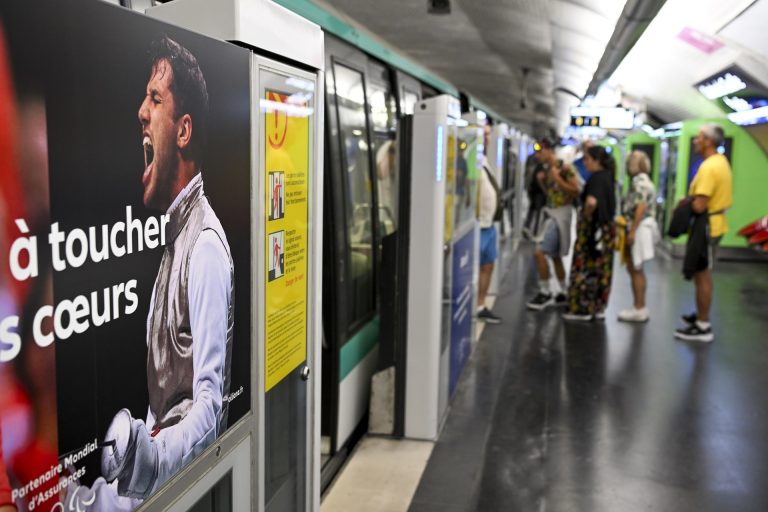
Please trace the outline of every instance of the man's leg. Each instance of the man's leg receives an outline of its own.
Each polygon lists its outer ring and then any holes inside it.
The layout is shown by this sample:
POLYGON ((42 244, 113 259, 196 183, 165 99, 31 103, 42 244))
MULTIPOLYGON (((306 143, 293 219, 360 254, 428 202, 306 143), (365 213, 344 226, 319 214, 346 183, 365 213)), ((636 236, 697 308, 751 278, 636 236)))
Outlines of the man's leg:
POLYGON ((711 270, 707 269, 705 270, 694 274, 694 281, 696 292, 697 316, 697 321, 709 324, 709 316, 712 298, 713 286, 711 270))
POLYGON ((541 249, 536 249, 534 253, 534 258, 536 265, 540 283, 548 283, 550 278, 549 267, 546 256, 541 249))
POLYGON ((493 262, 480 266, 479 275, 478 304, 480 308, 485 307, 485 301, 489 287, 490 287, 491 278, 494 266, 493 262))
POLYGON ((714 338, 709 319, 710 308, 712 299, 713 286, 711 269, 707 269, 694 274, 694 279, 697 310, 695 320, 686 327, 676 330, 675 337, 686 340, 695 341, 711 342, 714 338))
POLYGON ((561 293, 563 294, 567 293, 566 272, 563 264, 562 257, 558 256, 554 256, 552 259, 555 271, 555 273, 561 288, 561 293))
POLYGON ((485 302, 490 284, 495 262, 497 256, 496 249, 496 234, 495 227, 481 229, 480 267, 479 272, 478 299, 478 305, 477 316, 479 320, 491 323, 500 323, 502 319, 495 315, 485 306, 485 302))

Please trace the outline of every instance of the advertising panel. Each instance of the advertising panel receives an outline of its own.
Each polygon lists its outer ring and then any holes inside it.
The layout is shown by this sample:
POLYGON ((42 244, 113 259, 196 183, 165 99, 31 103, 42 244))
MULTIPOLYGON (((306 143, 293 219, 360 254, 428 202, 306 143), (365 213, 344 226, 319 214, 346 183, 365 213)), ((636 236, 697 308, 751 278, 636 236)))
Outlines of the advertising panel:
POLYGON ((266 248, 267 274, 265 296, 266 329, 265 338, 265 360, 266 392, 271 389, 307 358, 307 268, 308 218, 309 118, 306 113, 310 104, 300 95, 293 95, 267 90, 264 102, 265 134, 267 233, 266 248))
POLYGON ((474 308, 473 299, 473 271, 475 267, 474 256, 474 244, 475 230, 470 230, 453 245, 453 279, 451 299, 451 332, 449 395, 452 395, 463 368, 471 352, 472 334, 472 324, 474 308))
POLYGON ((250 410, 251 308, 250 56, 247 50, 199 36, 100 1, 82 1, 74 10, 68 2, 41 1, 0 3, 0 263, 0 435, 1 439, 0 474, 9 480, 11 500, 20 511, 134 510, 250 410))

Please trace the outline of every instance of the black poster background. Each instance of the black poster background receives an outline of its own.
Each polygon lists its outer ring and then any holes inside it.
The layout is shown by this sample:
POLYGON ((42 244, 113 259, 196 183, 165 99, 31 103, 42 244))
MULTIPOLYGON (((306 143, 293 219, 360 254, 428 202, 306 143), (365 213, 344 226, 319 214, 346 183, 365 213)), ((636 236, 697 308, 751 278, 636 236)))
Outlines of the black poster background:
MULTIPOLYGON (((51 223, 58 222, 63 230, 124 222, 126 205, 132 206, 134 218, 160 217, 161 212, 147 210, 143 205, 141 177, 144 163, 138 112, 149 76, 148 50, 151 42, 165 33, 195 54, 207 83, 210 102, 208 149, 203 167, 204 186, 212 206, 224 228, 231 249, 235 271, 235 314, 230 394, 243 386, 243 393, 230 404, 228 426, 232 425, 249 410, 250 398, 251 318, 250 233, 250 117, 249 52, 230 44, 219 42, 161 23, 122 8, 94 0, 76 2, 52 1, 3 2, 0 10, 13 66, 17 93, 37 88, 46 97, 51 223)), ((146 419, 148 404, 146 368, 146 323, 149 303, 163 248, 159 247, 97 263, 89 261, 81 267, 53 273, 54 304, 136 278, 139 306, 134 314, 120 318, 55 343, 56 357, 59 454, 79 449, 96 437, 101 441, 115 413, 125 406, 135 418, 146 419)), ((85 485, 101 475, 98 454, 87 456, 85 485)), ((40 241, 41 252, 51 252, 47 242, 40 241)))

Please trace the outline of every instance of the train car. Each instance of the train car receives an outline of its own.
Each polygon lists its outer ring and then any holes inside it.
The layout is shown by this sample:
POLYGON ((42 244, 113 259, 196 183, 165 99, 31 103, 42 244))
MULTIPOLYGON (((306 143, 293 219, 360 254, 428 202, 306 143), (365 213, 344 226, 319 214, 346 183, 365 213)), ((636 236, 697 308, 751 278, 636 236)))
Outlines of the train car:
MULTIPOLYGON (((401 146, 398 136, 399 120, 405 115, 413 114, 417 101, 442 93, 455 94, 455 90, 424 72, 418 77, 396 66, 405 62, 402 57, 390 55, 387 61, 368 52, 375 44, 359 36, 354 44, 326 31, 326 137, 324 203, 323 333, 322 453, 323 463, 323 487, 327 485, 366 428, 372 375, 391 360, 391 354, 380 354, 381 319, 380 312, 385 240, 397 232, 399 204, 399 158, 401 146)), ((515 160, 504 158, 498 162, 507 169, 504 184, 511 190, 514 185, 515 160)), ((499 148, 503 150, 519 143, 521 134, 516 132, 514 143, 507 136, 499 138, 499 148)), ((509 211, 514 210, 514 202, 510 201, 509 211)))

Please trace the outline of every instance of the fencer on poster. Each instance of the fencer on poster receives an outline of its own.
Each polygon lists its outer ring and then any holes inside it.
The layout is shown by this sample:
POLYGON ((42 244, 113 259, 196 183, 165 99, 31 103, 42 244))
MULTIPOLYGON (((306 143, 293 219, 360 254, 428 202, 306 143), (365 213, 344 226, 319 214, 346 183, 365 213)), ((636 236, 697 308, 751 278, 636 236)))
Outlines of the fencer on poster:
POLYGON ((20 510, 134 510, 250 409, 251 292, 249 51, 217 42, 95 0, 82 2, 75 17, 59 2, 50 0, 0 5, 0 147, 6 157, 0 165, 0 381, 0 440, 13 503, 20 510))

